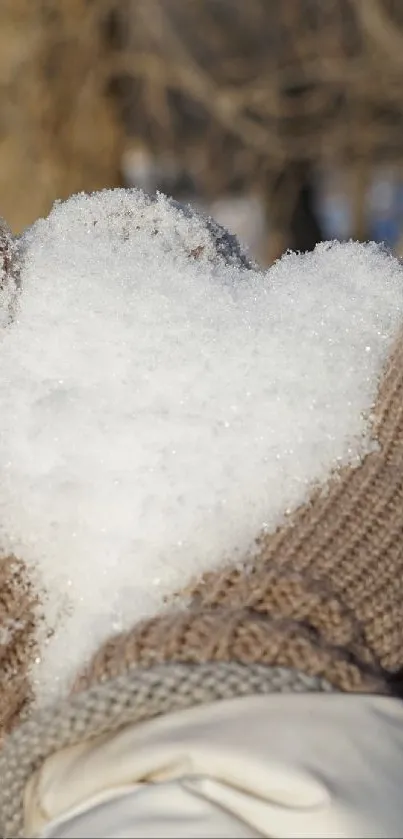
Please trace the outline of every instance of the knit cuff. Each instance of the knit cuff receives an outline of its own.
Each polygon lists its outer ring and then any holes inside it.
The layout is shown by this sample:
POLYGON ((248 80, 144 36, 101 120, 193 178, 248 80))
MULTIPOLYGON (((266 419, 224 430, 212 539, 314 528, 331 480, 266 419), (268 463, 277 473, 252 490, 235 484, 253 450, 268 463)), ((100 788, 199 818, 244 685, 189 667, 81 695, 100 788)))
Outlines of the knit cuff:
POLYGON ((140 623, 130 632, 116 636, 105 643, 76 681, 73 692, 81 691, 104 680, 121 676, 133 666, 148 667, 167 663, 206 664, 225 662, 230 664, 259 665, 297 669, 308 677, 324 679, 341 691, 385 694, 389 692, 380 670, 367 651, 358 644, 342 646, 329 639, 307 622, 286 617, 270 617, 244 609, 206 610, 195 612, 183 611, 140 623))
POLYGON ((146 669, 134 667, 122 675, 91 687, 72 697, 68 701, 34 715, 9 737, 0 753, 0 835, 12 839, 23 835, 23 797, 26 784, 33 773, 54 752, 101 735, 116 731, 125 725, 142 722, 158 716, 216 701, 255 695, 266 695, 277 693, 332 692, 332 687, 325 680, 308 677, 298 671, 282 668, 268 668, 261 665, 244 665, 233 663, 209 663, 197 665, 169 664, 146 669))

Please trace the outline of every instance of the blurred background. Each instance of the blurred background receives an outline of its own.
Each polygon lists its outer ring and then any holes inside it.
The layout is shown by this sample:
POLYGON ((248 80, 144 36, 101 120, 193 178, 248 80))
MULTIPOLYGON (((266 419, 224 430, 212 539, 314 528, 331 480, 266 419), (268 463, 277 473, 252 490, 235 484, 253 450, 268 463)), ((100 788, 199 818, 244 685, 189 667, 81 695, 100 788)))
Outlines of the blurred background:
POLYGON ((403 0, 0 0, 0 212, 16 233, 49 210, 53 201, 77 191, 119 186, 141 186, 151 193, 158 189, 202 207, 239 235, 261 264, 268 265, 288 248, 310 251, 322 239, 376 239, 403 255, 403 0))

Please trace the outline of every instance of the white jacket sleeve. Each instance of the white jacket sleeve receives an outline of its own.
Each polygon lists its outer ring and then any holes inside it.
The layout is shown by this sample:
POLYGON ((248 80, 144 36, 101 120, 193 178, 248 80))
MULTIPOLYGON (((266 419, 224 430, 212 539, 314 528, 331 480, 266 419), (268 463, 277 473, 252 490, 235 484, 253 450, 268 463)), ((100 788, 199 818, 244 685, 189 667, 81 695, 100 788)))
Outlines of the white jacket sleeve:
POLYGON ((403 703, 391 698, 340 694, 311 694, 244 698, 224 701, 161 717, 56 753, 50 757, 31 779, 25 794, 25 834, 49 839, 109 837, 401 837, 403 821, 403 703))

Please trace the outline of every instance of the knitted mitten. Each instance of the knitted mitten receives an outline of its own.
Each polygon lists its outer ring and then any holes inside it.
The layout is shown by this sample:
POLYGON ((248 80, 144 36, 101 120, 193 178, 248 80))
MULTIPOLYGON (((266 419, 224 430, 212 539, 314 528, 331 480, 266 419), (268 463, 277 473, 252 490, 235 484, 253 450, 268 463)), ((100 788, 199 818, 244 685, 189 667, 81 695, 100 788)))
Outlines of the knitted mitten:
MULTIPOLYGON (((118 245, 122 244, 133 229, 138 233, 140 248, 155 247, 155 242, 161 241, 169 261, 170 253, 205 265, 207 271, 213 265, 224 265, 243 270, 252 268, 253 264, 234 236, 211 218, 203 217, 189 206, 182 206, 170 198, 148 196, 137 190, 115 190, 115 211, 111 210, 106 199, 105 204, 87 195, 85 207, 89 227, 99 225, 111 232, 118 245)), ((41 617, 38 605, 39 594, 21 558, 2 554, 0 547, 0 744, 3 737, 24 714, 32 695, 29 674, 34 660, 39 654, 36 642, 36 626, 41 617)), ((7 225, 0 217, 0 329, 8 326, 16 315, 19 295, 23 284, 24 242, 13 237, 7 225)), ((108 198, 114 193, 106 192, 108 198)), ((74 207, 74 196, 70 202, 74 207)), ((80 209, 74 211, 79 215, 80 209)))
POLYGON ((152 717, 208 702, 254 694, 343 691, 402 694, 403 638, 402 582, 403 576, 403 342, 400 338, 386 368, 376 404, 376 431, 380 449, 369 454, 359 468, 349 468, 332 480, 326 495, 319 491, 274 534, 261 536, 259 553, 243 569, 232 567, 207 575, 193 584, 188 606, 134 626, 130 632, 116 636, 105 643, 77 680, 72 697, 41 713, 17 729, 0 752, 0 826, 7 837, 23 836, 23 791, 32 774, 53 751, 152 717))
POLYGON ((94 683, 123 673, 133 664, 146 666, 170 662, 241 662, 290 667, 327 680, 341 691, 399 691, 403 686, 403 336, 395 344, 382 378, 374 411, 374 433, 379 446, 357 467, 345 468, 331 479, 326 492, 317 489, 306 503, 276 533, 260 536, 258 553, 241 568, 232 566, 207 574, 188 589, 189 606, 135 626, 132 631, 113 638, 103 646, 77 681, 75 689, 82 690, 94 683))
MULTIPOLYGON (((301 508, 288 514, 275 532, 258 534, 257 549, 250 556, 193 580, 156 618, 135 623, 130 630, 107 640, 77 678, 69 700, 35 722, 31 721, 11 738, 0 761, 0 769, 8 780, 0 794, 0 815, 13 836, 20 830, 20 815, 16 810, 27 775, 51 750, 120 726, 126 722, 216 698, 276 690, 326 690, 399 694, 403 663, 403 333, 398 334, 380 378, 376 401, 372 411, 372 436, 376 444, 361 460, 328 476, 326 485, 314 488, 301 508), (30 749, 30 760, 14 782, 15 768, 30 749)), ((27 655, 34 656, 31 611, 34 598, 28 586, 21 589, 22 564, 6 558, 2 571, 6 586, 5 606, 12 631, 7 639, 7 668, 0 701, 3 724, 7 729, 28 696, 27 655), (18 596, 8 572, 16 567, 18 596)), ((189 258, 209 261, 223 260, 246 269, 249 264, 237 245, 221 229, 210 224, 204 238, 188 237, 176 243, 189 258)), ((137 219, 138 226, 148 227, 147 206, 137 219)))

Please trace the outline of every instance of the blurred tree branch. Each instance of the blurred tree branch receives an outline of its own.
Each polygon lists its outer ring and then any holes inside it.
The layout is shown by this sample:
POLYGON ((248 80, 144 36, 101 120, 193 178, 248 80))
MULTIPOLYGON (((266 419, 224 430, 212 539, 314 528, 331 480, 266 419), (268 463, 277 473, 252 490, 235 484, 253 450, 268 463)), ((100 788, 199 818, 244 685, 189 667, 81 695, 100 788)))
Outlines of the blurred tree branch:
MULTIPOLYGON (((119 184, 123 150, 139 142, 157 156, 168 152, 193 174, 205 195, 216 196, 238 183, 261 191, 273 232, 274 253, 297 240, 292 229, 312 191, 314 172, 323 166, 341 167, 348 173, 353 197, 356 235, 365 236, 366 193, 371 172, 380 160, 402 166, 403 2, 397 0, 225 0, 35 0, 1 0, 0 19, 0 209, 17 228, 48 208, 50 201, 76 190, 119 184)), ((311 218, 311 239, 316 227, 311 218)))
POLYGON ((372 169, 381 159, 402 165, 401 136, 403 126, 402 87, 403 4, 386 0, 290 0, 282 5, 272 0, 187 0, 126 0, 127 25, 120 53, 111 59, 109 73, 119 69, 134 80, 133 95, 137 135, 158 154, 163 153, 169 137, 173 152, 193 166, 206 191, 215 194, 230 186, 236 172, 237 180, 261 185, 274 237, 274 254, 288 244, 295 245, 295 236, 290 236, 295 209, 301 206, 301 195, 308 195, 307 172, 316 166, 339 165, 350 171, 355 236, 366 236, 366 197, 372 169), (166 113, 171 115, 167 135, 151 129, 142 134, 142 126, 147 125, 147 102, 138 96, 138 86, 146 82, 149 90, 157 88, 166 113))

